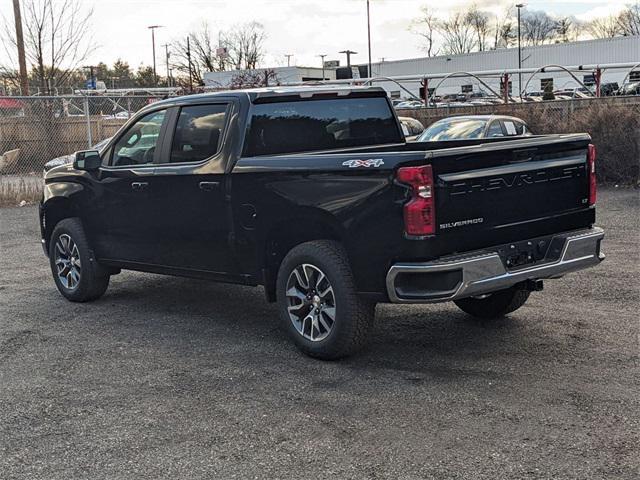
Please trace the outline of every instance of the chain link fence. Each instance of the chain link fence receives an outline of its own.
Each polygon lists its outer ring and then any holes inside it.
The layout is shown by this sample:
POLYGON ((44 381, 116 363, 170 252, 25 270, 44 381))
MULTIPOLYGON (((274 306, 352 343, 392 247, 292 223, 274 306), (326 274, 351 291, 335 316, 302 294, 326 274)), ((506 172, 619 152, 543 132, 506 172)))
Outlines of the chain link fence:
MULTIPOLYGON (((162 98, 155 96, 57 96, 53 97, 0 97, 0 204, 13 204, 38 200, 42 187, 42 173, 45 163, 52 159, 88 148, 102 140, 114 135, 133 113, 145 106, 162 98)), ((587 132, 591 134, 599 152, 599 174, 601 180, 619 183, 638 184, 640 167, 640 97, 611 97, 540 102, 410 109, 398 111, 400 115, 417 118, 426 126, 442 118, 453 115, 501 114, 519 117, 526 121, 534 133, 556 133, 587 132)))
POLYGON ((162 98, 157 96, 62 96, 0 97, 0 204, 18 204, 23 201, 31 202, 39 198, 42 187, 42 173, 45 164, 52 159, 90 148, 97 143, 114 135, 121 126, 139 109, 162 98))
POLYGON ((106 96, 58 96, 56 97, 0 97, 0 153, 3 157, 3 163, 0 167, 3 174, 29 175, 41 173, 45 163, 53 158, 89 148, 103 139, 113 136, 132 114, 141 108, 158 100, 158 97, 140 96, 112 97, 106 96))

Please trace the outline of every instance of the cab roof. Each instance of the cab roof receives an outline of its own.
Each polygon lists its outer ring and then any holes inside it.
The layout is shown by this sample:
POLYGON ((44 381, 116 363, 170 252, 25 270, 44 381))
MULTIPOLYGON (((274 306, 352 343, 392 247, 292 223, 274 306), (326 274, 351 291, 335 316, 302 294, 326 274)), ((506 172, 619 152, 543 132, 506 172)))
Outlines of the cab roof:
POLYGON ((218 91, 170 98, 154 103, 154 105, 165 104, 174 104, 198 102, 203 100, 214 99, 218 97, 246 97, 253 103, 265 103, 275 101, 285 101, 289 99, 295 99, 319 97, 359 97, 366 96, 379 97, 386 96, 386 92, 382 87, 362 86, 311 85, 313 86, 280 86, 218 91))

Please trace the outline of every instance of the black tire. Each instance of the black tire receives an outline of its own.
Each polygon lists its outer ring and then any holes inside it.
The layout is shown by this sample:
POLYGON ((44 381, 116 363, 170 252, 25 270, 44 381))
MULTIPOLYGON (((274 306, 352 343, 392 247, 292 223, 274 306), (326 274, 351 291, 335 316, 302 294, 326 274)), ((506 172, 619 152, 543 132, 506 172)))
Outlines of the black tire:
POLYGON ((68 218, 59 222, 53 230, 49 244, 49 256, 51 269, 55 284, 62 295, 69 300, 75 302, 85 302, 97 299, 105 293, 109 283, 109 274, 107 270, 96 262, 91 251, 83 228, 79 218, 68 218), (79 257, 80 262, 78 272, 79 280, 73 275, 69 279, 69 274, 64 275, 64 270, 62 270, 64 281, 58 273, 56 244, 60 241, 62 245, 67 242, 69 237, 77 249, 73 259, 79 257))
POLYGON ((530 291, 522 288, 517 285, 508 289, 491 293, 488 297, 482 298, 467 298, 455 301, 453 302, 462 310, 472 316, 483 319, 490 319, 499 318, 515 311, 524 305, 530 295, 530 291))
MULTIPOLYGON (((281 323, 299 349, 309 356, 325 360, 334 360, 351 355, 363 348, 367 341, 373 325, 375 304, 357 296, 353 277, 346 253, 337 241, 319 240, 301 244, 292 249, 284 258, 278 272, 276 290, 281 323), (293 270, 304 265, 313 265, 327 277, 323 287, 327 285, 332 289, 328 303, 333 303, 334 318, 331 322, 329 330, 324 329, 325 338, 313 341, 307 338, 299 331, 291 317, 288 309, 291 305, 291 297, 287 297, 287 285, 292 280, 293 270)), ((323 317, 329 323, 330 318, 323 317)), ((302 330, 306 330, 302 322, 302 330)), ((309 305, 312 311, 314 305, 309 305)), ((310 330, 313 332, 313 323, 310 330)), ((324 311, 318 315, 323 316, 324 311)), ((319 328, 316 332, 321 333, 319 328)))

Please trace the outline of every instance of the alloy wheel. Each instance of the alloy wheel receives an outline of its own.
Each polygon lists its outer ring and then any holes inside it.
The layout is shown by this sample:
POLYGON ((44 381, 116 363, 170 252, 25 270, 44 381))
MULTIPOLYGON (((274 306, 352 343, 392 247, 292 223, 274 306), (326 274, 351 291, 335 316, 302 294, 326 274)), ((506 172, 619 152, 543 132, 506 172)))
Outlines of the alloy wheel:
POLYGON ((302 264, 293 269, 287 281, 286 294, 288 306, 288 312, 291 322, 301 336, 309 340, 315 342, 325 339, 330 333, 335 323, 336 310, 335 299, 333 288, 326 275, 318 267, 311 264, 302 264))
POLYGON ((61 234, 58 238, 55 244, 55 264, 59 281, 66 289, 73 290, 78 287, 81 277, 81 263, 79 251, 76 244, 68 234, 61 234))

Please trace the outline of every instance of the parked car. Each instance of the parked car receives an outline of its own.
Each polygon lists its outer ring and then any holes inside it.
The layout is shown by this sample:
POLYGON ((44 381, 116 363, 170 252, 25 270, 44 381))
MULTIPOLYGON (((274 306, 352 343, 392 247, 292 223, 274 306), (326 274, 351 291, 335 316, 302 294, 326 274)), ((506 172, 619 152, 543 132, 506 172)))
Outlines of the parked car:
POLYGON ((412 117, 405 117, 399 116, 398 119, 400 121, 403 132, 406 140, 411 141, 415 140, 424 130, 424 125, 418 120, 412 117))
POLYGON ((602 83, 601 86, 601 95, 604 96, 611 96, 616 95, 616 93, 619 89, 619 84, 616 82, 608 82, 606 83, 602 83))
POLYGON ((426 129, 416 140, 418 142, 441 141, 506 137, 531 135, 529 128, 523 120, 515 117, 495 115, 476 115, 472 116, 460 116, 448 117, 435 122, 426 129))
POLYGON ((629 83, 621 87, 618 92, 618 95, 640 95, 640 82, 632 82, 634 83, 629 83))
MULTIPOLYGON (((75 157, 74 154, 68 154, 53 159, 46 162, 43 168, 43 173, 47 172, 53 168, 61 165, 72 164, 75 157)), ((111 140, 111 136, 99 142, 92 146, 92 150, 100 151, 111 140)))
POLYGON ((372 333, 375 303, 423 303, 452 301, 465 312, 477 318, 497 318, 521 308, 532 291, 542 289, 542 281, 599 264, 603 231, 595 226, 595 150, 587 134, 460 140, 453 142, 407 143, 385 91, 375 87, 279 87, 195 95, 158 102, 139 111, 100 151, 77 152, 74 163, 47 171, 40 211, 40 231, 55 283, 62 296, 77 303, 95 300, 106 292, 110 276, 127 269, 264 287, 267 300, 276 302, 282 326, 302 351, 317 358, 336 359, 356 352, 372 333), (142 130, 154 135, 155 142, 140 142, 142 130))
POLYGON ((409 100, 411 101, 406 101, 399 103, 395 106, 395 108, 400 109, 407 109, 420 108, 424 107, 424 103, 422 101, 416 100, 409 100))

